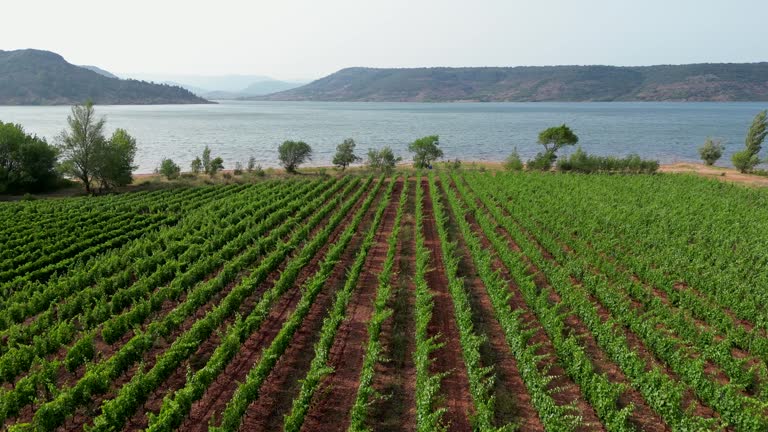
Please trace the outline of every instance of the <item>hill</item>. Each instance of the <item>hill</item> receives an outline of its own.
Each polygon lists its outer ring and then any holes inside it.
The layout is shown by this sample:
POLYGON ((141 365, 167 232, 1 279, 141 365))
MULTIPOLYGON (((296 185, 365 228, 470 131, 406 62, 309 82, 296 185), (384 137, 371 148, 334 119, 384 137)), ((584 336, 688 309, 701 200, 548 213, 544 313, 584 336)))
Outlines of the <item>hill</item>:
POLYGON ((768 101, 768 63, 666 65, 638 67, 593 66, 498 67, 386 69, 362 68, 347 68, 303 86, 269 95, 259 99, 278 100, 350 101, 412 101, 435 102, 468 101, 768 101))
POLYGON ((254 96, 261 96, 298 87, 307 83, 305 82, 290 82, 277 80, 266 76, 258 75, 195 75, 173 74, 134 73, 122 75, 126 78, 133 78, 183 87, 198 96, 210 100, 227 100, 244 99, 254 96))
POLYGON ((0 105, 66 105, 80 103, 90 98, 95 104, 196 104, 209 102, 180 87, 150 83, 142 81, 111 78, 93 70, 70 64, 61 56, 52 52, 28 49, 28 50, 0 51, 0 105))

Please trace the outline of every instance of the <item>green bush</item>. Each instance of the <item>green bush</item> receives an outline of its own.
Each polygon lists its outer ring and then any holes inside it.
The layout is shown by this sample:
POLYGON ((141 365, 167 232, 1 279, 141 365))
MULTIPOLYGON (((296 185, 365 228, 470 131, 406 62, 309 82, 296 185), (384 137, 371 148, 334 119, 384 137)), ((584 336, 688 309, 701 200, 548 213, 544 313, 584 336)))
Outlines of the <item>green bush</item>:
POLYGON ((43 139, 27 134, 20 125, 0 122, 0 193, 42 192, 56 188, 59 176, 55 168, 58 152, 56 148, 50 145, 43 139))
POLYGON ((388 174, 394 171, 397 163, 401 161, 401 157, 396 157, 390 147, 385 147, 380 150, 370 149, 367 154, 368 158, 366 163, 369 168, 383 172, 388 174))
POLYGON ((524 166, 521 158, 516 148, 506 159, 504 163, 504 168, 509 171, 519 171, 523 170, 524 166))
POLYGON ((425 168, 430 167, 433 161, 443 157, 443 151, 439 147, 439 135, 433 135, 420 138, 409 144, 408 150, 414 154, 414 166, 417 168, 425 168))
POLYGON ((568 157, 558 160, 557 167, 558 171, 568 171, 584 173, 596 173, 600 172, 607 173, 654 173, 658 170, 659 162, 655 160, 646 160, 635 154, 622 158, 611 156, 604 156, 590 155, 580 147, 568 157))
POLYGON ((740 151, 735 152, 732 156, 732 163, 740 172, 745 173, 752 171, 760 162, 758 156, 754 154, 748 149, 745 149, 740 151))
POLYGON ((342 143, 337 146, 337 151, 332 161, 335 166, 343 172, 350 164, 358 162, 362 159, 354 153, 354 151, 356 144, 352 138, 347 138, 342 143))
POLYGON ((198 156, 191 162, 190 166, 192 174, 198 174, 201 172, 203 165, 201 160, 198 156))
POLYGON ((167 158, 162 160, 161 165, 159 169, 159 173, 164 176, 169 180, 178 178, 180 174, 180 167, 171 159, 167 158))
POLYGON ((702 159, 706 165, 710 166, 719 160, 722 155, 724 150, 724 146, 721 140, 716 140, 711 138, 707 138, 704 144, 699 149, 699 153, 702 159))
POLYGON ((556 156, 553 152, 549 151, 544 152, 540 152, 532 159, 527 162, 526 165, 529 170, 549 171, 551 168, 556 156))

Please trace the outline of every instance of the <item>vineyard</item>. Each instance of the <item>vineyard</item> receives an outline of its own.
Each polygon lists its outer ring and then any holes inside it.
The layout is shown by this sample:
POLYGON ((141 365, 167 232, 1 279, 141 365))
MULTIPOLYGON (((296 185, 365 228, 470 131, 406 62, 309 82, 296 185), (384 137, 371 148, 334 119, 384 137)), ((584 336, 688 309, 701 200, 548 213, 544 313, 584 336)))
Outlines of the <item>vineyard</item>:
POLYGON ((7 431, 364 431, 439 431, 768 431, 768 192, 682 175, 628 176, 440 171, 387 178, 356 176, 264 181, 246 185, 219 185, 91 197, 0 203, 0 416, 7 431))

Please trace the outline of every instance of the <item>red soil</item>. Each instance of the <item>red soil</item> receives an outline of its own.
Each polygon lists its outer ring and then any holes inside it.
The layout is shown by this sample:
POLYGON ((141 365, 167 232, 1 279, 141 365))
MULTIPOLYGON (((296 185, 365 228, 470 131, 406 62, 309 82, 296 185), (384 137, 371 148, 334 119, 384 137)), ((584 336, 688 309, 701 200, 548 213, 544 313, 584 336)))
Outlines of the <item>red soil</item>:
POLYGON ((430 253, 431 258, 429 264, 430 268, 426 275, 426 281, 433 293, 434 308, 432 320, 428 328, 428 336, 440 335, 440 341, 445 345, 434 352, 433 373, 449 373, 441 380, 441 395, 445 400, 446 412, 443 418, 450 430, 463 431, 471 430, 469 419, 473 411, 472 399, 469 390, 468 378, 459 341, 459 332, 455 321, 453 304, 448 288, 448 280, 442 258, 442 252, 433 211, 431 197, 427 180, 422 179, 421 186, 424 191, 423 198, 423 225, 425 244, 430 253))
MULTIPOLYGON (((210 422, 215 421, 235 392, 238 382, 243 382, 251 368, 258 362, 264 349, 270 344, 294 309, 301 297, 300 287, 319 270, 319 265, 329 248, 339 237, 364 199, 365 194, 333 231, 326 243, 299 272, 293 288, 283 294, 273 306, 268 316, 259 329, 249 336, 235 356, 207 390, 201 399, 193 404, 189 415, 179 430, 206 430, 210 422)), ((263 285, 271 288, 279 278, 281 270, 273 273, 263 285)), ((217 340, 212 339, 207 342, 211 354, 217 344, 217 340)), ((325 225, 325 221, 312 231, 312 237, 325 225)), ((249 311, 245 309, 240 312, 244 317, 249 311)))
POLYGON ((376 364, 372 386, 378 394, 386 396, 370 401, 369 418, 374 420, 376 430, 383 432, 394 432, 406 430, 415 430, 416 421, 415 402, 415 388, 416 372, 412 354, 415 349, 415 338, 414 313, 415 303, 413 273, 415 268, 414 219, 413 215, 415 202, 416 183, 410 179, 406 180, 410 182, 402 218, 398 248, 393 269, 393 289, 388 307, 392 309, 394 315, 382 325, 380 337, 382 360, 376 364))
MULTIPOLYGON (((350 267, 361 244, 365 232, 372 222, 378 198, 369 209, 352 240, 335 266, 325 285, 325 289, 320 292, 286 350, 277 362, 260 389, 258 399, 251 404, 244 416, 240 431, 270 431, 282 429, 283 415, 290 411, 292 403, 301 386, 300 380, 305 376, 314 357, 314 346, 319 337, 319 333, 325 316, 332 306, 337 291, 342 288, 346 278, 346 271, 350 267)), ((383 191, 379 191, 378 196, 383 195, 383 191)), ((200 430, 193 428, 187 430, 200 430)))
MULTIPOLYGON (((577 410, 576 414, 582 417, 583 423, 581 430, 605 430, 591 405, 586 402, 579 388, 558 362, 556 352, 548 335, 539 323, 538 318, 525 301, 519 287, 506 267, 501 261, 497 253, 493 252, 493 268, 500 272, 504 280, 509 281, 509 287, 511 296, 510 303, 512 310, 522 310, 521 320, 529 325, 527 329, 536 330, 528 343, 539 345, 536 354, 545 357, 540 364, 540 369, 553 377, 549 385, 550 389, 559 389, 550 394, 558 405, 563 406, 574 403, 577 410)), ((490 251, 494 250, 488 238, 474 220, 470 220, 473 230, 479 237, 484 248, 490 251)), ((520 251, 519 246, 514 242, 506 231, 499 227, 496 234, 505 238, 513 250, 520 251)), ((482 207, 482 203, 478 199, 477 204, 482 207)))
POLYGON ((398 198, 402 189, 402 181, 397 181, 373 244, 368 252, 363 270, 356 289, 348 305, 346 317, 338 330, 329 355, 329 365, 333 368, 333 372, 325 377, 318 387, 306 417, 302 430, 311 431, 342 431, 348 428, 350 410, 355 401, 359 384, 359 378, 367 345, 368 337, 367 326, 373 312, 378 286, 378 277, 383 269, 388 249, 388 240, 392 233, 398 205, 398 198))
MULTIPOLYGON (((260 356, 262 350, 276 335, 285 318, 292 310, 298 300, 297 290, 293 290, 283 297, 276 303, 262 327, 271 327, 262 334, 257 331, 241 345, 241 349, 230 364, 210 387, 201 400, 210 402, 220 399, 210 396, 213 386, 220 387, 222 392, 228 391, 235 392, 231 385, 232 376, 245 376, 250 368, 242 358, 246 357, 253 363, 255 357, 260 356), (241 363, 240 370, 234 372, 238 367, 233 365, 237 360, 241 363)), ((183 387, 186 383, 187 371, 196 372, 203 367, 221 342, 221 336, 236 318, 232 316, 223 322, 186 362, 180 367, 161 385, 151 394, 143 405, 127 423, 133 429, 143 429, 147 427, 149 413, 159 414, 165 396, 183 387)), ((240 316, 246 317, 259 301, 262 293, 273 287, 288 264, 298 253, 298 248, 272 272, 256 290, 259 295, 248 297, 240 307, 238 312, 240 316)), ((319 261, 327 249, 326 244, 299 273, 295 285, 299 286, 317 270, 319 261)), ((313 238, 327 223, 331 216, 328 215, 310 231, 309 238, 313 238)), ((331 233, 328 244, 333 243, 340 234, 348 217, 331 233)), ((203 402, 198 401, 192 408, 196 406, 203 402)), ((353 209, 357 209, 358 203, 353 209)))
MULTIPOLYGON (((653 412, 639 393, 631 388, 621 397, 636 404, 635 411, 632 416, 633 423, 642 424, 644 430, 654 430, 645 428, 652 427, 660 423, 645 424, 646 421, 653 421, 655 416, 661 422, 660 418, 653 412), (645 406, 641 407, 640 403, 645 406)), ((674 380, 679 381, 679 377, 670 370, 652 354, 639 337, 628 329, 621 328, 630 344, 630 348, 644 359, 649 366, 658 367, 674 380)), ((684 406, 693 409, 694 415, 707 418, 716 418, 720 416, 710 408, 702 404, 689 388, 687 389, 684 400, 684 406)), ((597 366, 601 362, 595 362, 597 353, 610 364, 611 369, 615 368, 615 378, 628 382, 627 378, 616 365, 611 363, 590 335, 587 339, 592 339, 591 344, 595 344, 594 350, 590 350, 588 345, 584 347, 593 360, 593 364, 597 366)), ((599 315, 604 322, 611 317, 610 312, 596 299, 590 294, 584 291, 589 300, 597 307, 599 315)), ((527 231, 515 221, 516 225, 533 243, 541 252, 545 249, 532 234, 527 231)), ((567 316, 566 323, 570 326, 576 323, 577 317, 567 316)), ((514 219, 507 210, 502 208, 503 215, 514 219)), ((575 281, 574 288, 582 289, 579 281, 575 281)), ((505 230, 503 233, 509 241, 514 242, 505 230)), ((608 373, 609 369, 601 369, 609 366, 605 364, 599 369, 608 373)), ((556 302, 560 301, 559 296, 553 292, 556 302)), ((549 259, 555 265, 559 265, 553 258, 549 259)), ((533 271, 539 271, 531 263, 533 271)), ((585 326, 583 331, 588 331, 585 326)), ((583 335, 581 340, 585 340, 583 335)))
MULTIPOLYGON (((510 351, 503 331, 499 323, 494 317, 495 313, 489 297, 475 267, 469 251, 463 239, 459 239, 458 250, 461 254, 461 264, 459 268, 459 276, 463 278, 471 298, 473 308, 475 313, 473 319, 476 331, 484 333, 488 339, 487 348, 481 352, 485 365, 493 365, 496 379, 495 389, 496 403, 496 419, 499 426, 515 422, 523 431, 544 431, 544 427, 532 403, 530 394, 527 389, 518 369, 517 361, 510 351)), ((471 214, 466 214, 467 222, 474 226, 475 220, 471 214)), ((457 216, 450 212, 449 219, 453 222, 457 216)))

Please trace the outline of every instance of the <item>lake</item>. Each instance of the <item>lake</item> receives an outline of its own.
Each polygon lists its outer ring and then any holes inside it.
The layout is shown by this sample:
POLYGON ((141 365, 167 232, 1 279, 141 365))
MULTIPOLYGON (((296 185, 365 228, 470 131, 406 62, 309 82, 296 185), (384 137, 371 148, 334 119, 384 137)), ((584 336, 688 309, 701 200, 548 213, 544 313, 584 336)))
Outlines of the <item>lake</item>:
MULTIPOLYGON (((420 136, 438 134, 446 159, 501 161, 516 147, 525 160, 542 148, 536 142, 538 132, 548 127, 565 123, 572 127, 580 139, 581 146, 590 153, 620 155, 635 153, 667 163, 699 160, 697 150, 708 136, 720 138, 726 143, 726 153, 720 164, 730 165, 730 154, 744 146, 744 137, 753 118, 760 110, 768 108, 768 103, 649 103, 627 102, 593 103, 364 103, 318 102, 257 102, 223 101, 216 105, 96 106, 97 114, 106 116, 108 132, 118 127, 126 129, 137 138, 139 148, 136 160, 139 173, 153 172, 163 158, 170 157, 186 170, 192 158, 201 154, 205 145, 209 145, 214 156, 221 156, 230 170, 236 161, 246 162, 251 155, 264 167, 277 166, 277 146, 286 139, 307 141, 314 149, 313 165, 329 165, 337 144, 351 136, 357 143, 357 153, 363 156, 369 148, 388 146, 408 160, 407 144, 420 136)), ((0 106, 0 121, 22 124, 27 131, 44 137, 52 142, 65 126, 70 107, 22 107, 0 106)))

